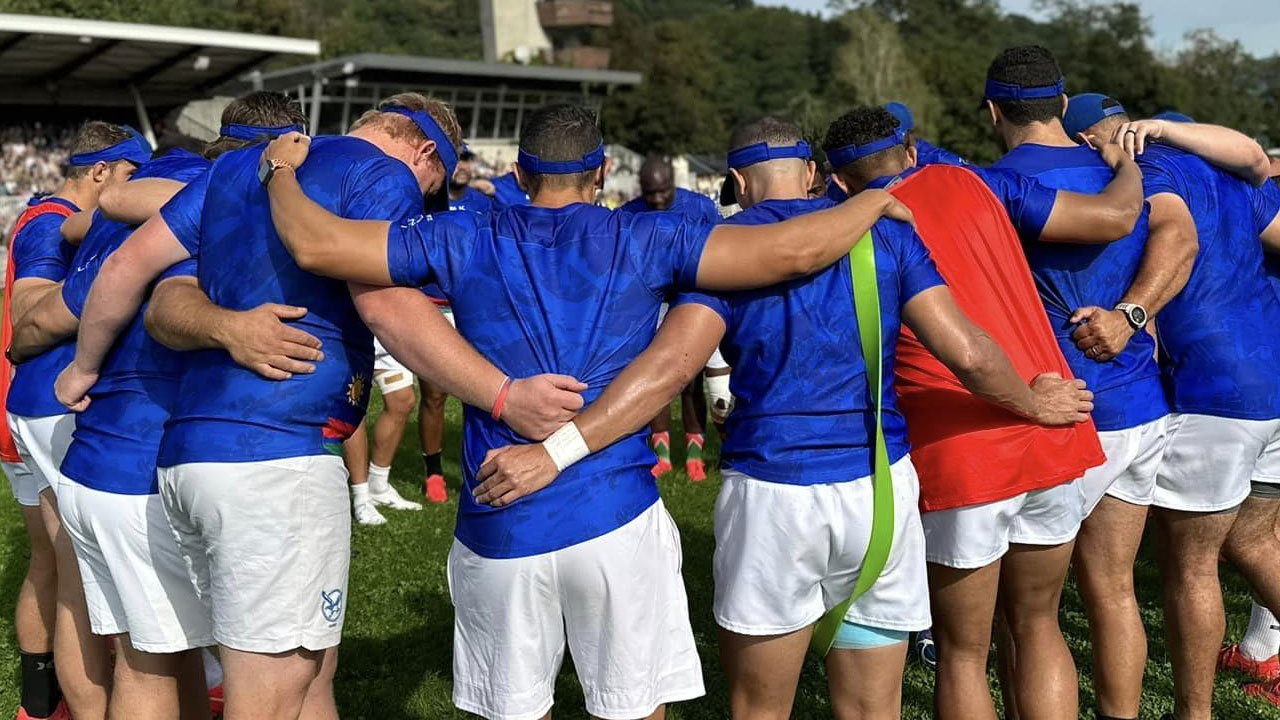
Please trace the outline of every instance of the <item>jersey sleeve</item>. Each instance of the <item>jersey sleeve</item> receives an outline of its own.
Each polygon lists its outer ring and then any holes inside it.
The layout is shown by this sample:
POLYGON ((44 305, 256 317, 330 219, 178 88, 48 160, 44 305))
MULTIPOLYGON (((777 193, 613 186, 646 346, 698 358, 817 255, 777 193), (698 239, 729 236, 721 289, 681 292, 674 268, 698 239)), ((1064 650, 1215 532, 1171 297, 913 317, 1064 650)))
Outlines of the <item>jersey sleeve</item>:
POLYGON ((198 256, 201 236, 201 219, 211 171, 204 173, 198 178, 189 183, 161 208, 160 214, 172 233, 192 257, 198 256))
POLYGON ((169 279, 177 277, 197 277, 198 264, 195 258, 188 258, 172 265, 168 268, 157 278, 156 283, 169 279))
POLYGON ((41 278, 57 282, 64 279, 76 248, 65 241, 60 232, 64 217, 55 213, 46 213, 29 221, 14 238, 11 247, 15 271, 15 280, 27 278, 41 278))
POLYGON ((649 288, 661 297, 672 287, 695 288, 699 263, 708 238, 714 227, 714 223, 689 221, 674 212, 647 212, 632 215, 622 221, 630 223, 631 245, 632 251, 649 288))
POLYGON ((390 277, 395 285, 420 288, 432 284, 438 285, 441 293, 446 299, 452 299, 453 291, 469 262, 479 235, 487 230, 481 225, 482 215, 461 211, 418 216, 390 227, 387 242, 387 260, 390 277))
POLYGON ((102 247, 99 238, 94 237, 96 231, 101 232, 104 225, 95 218, 95 222, 90 231, 83 241, 73 260, 73 266, 67 275, 61 290, 62 298, 69 311, 76 317, 80 317, 93 282, 96 278, 104 261, 109 254, 100 252, 96 248, 102 247))
POLYGON ((719 212, 716 206, 715 202, 704 196, 700 196, 700 205, 703 209, 702 215, 704 221, 713 225, 718 223, 721 219, 719 212))
POLYGON ((1170 193, 1183 197, 1187 197, 1183 175, 1170 159, 1166 159, 1162 156, 1159 160, 1149 158, 1155 153, 1145 153, 1137 158, 1143 177, 1143 190, 1145 198, 1150 198, 1157 194, 1170 193))
POLYGON ((352 170, 345 187, 350 189, 343 199, 342 217, 360 220, 385 220, 395 222, 415 217, 423 213, 423 196, 411 173, 399 161, 383 155, 358 164, 352 170))
POLYGON ((1044 185, 1034 178, 1009 169, 987 168, 978 173, 981 178, 1003 204, 1013 225, 1023 239, 1031 241, 1039 239, 1050 216, 1057 199, 1057 190, 1044 185))
POLYGON ((897 221, 883 221, 887 226, 882 238, 891 249, 898 265, 899 294, 900 302, 904 305, 917 294, 931 288, 946 284, 922 239, 908 224, 897 221))
POLYGON ((718 294, 694 290, 679 292, 672 300, 670 304, 672 308, 689 304, 699 304, 707 307, 717 313, 728 326, 730 322, 731 306, 728 300, 718 294))
POLYGON ((1256 231, 1261 234, 1280 214, 1280 186, 1273 180, 1269 180, 1261 187, 1256 189, 1251 193, 1256 231))

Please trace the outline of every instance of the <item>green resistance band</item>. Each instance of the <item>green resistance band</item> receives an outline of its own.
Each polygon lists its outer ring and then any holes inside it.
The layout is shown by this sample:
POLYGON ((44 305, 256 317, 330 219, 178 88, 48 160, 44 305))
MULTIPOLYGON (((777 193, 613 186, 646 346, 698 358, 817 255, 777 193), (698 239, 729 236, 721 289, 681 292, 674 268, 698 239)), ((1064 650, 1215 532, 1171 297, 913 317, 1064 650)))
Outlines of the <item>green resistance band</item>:
POLYGON ((854 305, 863 355, 866 363, 868 381, 874 389, 875 411, 875 438, 873 472, 873 516, 869 542, 856 585, 850 597, 827 612, 815 626, 809 648, 824 657, 830 650, 847 612, 854 602, 872 587, 880 576, 890 556, 894 532, 894 497, 888 452, 882 424, 883 377, 882 358, 883 339, 873 239, 868 231, 851 250, 849 255, 854 305))

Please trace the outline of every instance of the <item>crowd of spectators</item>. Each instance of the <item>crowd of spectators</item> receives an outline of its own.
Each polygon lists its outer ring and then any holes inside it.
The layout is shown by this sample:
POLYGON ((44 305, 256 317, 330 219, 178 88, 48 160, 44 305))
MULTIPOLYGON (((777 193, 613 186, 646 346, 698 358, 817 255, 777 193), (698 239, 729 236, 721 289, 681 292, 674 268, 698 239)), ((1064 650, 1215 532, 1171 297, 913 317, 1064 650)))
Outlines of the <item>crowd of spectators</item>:
POLYGON ((36 193, 53 191, 62 179, 62 171, 75 130, 73 127, 57 127, 36 123, 0 128, 0 231, 6 240, 13 223, 29 198, 36 193))

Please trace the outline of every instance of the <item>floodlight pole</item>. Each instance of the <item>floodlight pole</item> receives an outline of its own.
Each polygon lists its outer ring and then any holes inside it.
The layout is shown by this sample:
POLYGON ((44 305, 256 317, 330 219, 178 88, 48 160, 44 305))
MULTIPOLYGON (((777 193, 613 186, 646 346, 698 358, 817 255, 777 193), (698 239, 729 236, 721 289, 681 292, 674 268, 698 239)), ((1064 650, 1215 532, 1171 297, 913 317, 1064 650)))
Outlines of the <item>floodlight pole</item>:
POLYGON ((154 149, 157 143, 153 129, 146 111, 145 104, 139 91, 135 85, 131 83, 128 87, 133 98, 138 118, 139 129, 143 135, 154 149))

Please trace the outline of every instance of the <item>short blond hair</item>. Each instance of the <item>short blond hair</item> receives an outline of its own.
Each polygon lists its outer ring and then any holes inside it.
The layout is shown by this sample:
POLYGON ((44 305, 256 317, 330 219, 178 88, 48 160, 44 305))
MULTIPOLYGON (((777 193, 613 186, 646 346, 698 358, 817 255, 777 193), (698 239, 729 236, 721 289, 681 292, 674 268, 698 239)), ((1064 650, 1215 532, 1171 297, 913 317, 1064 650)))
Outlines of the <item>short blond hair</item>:
POLYGON ((367 127, 377 127, 395 140, 420 142, 429 139, 411 119, 395 113, 384 112, 383 108, 391 106, 401 106, 413 111, 426 111, 442 129, 456 152, 460 152, 463 145, 461 126, 452 108, 448 103, 433 97, 414 92, 406 92, 392 95, 379 102, 377 107, 362 114, 351 126, 352 131, 367 127))

